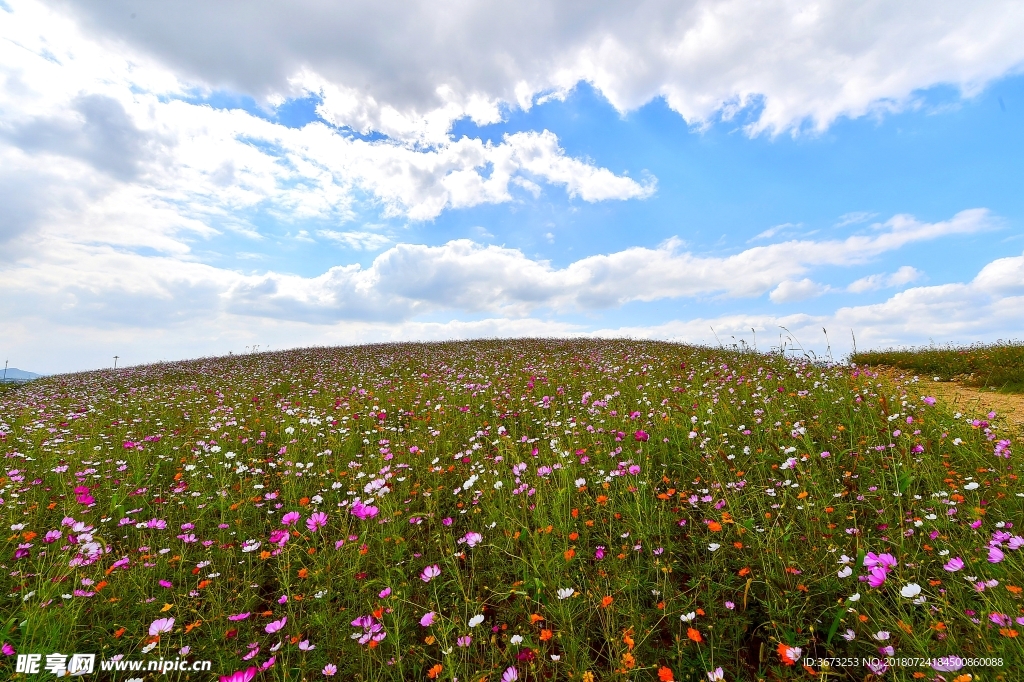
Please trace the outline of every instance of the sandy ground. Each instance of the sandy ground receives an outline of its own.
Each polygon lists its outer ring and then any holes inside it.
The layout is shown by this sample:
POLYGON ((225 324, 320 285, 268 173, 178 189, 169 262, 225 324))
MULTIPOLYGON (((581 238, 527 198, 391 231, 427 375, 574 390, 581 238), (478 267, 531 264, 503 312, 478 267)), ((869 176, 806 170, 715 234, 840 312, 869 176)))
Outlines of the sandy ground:
MULTIPOLYGON (((992 411, 996 411, 998 417, 1004 418, 1020 432, 1024 435, 1024 394, 1005 394, 963 386, 955 382, 937 382, 925 377, 919 377, 920 395, 931 395, 948 404, 957 411, 974 416, 983 416, 992 411)), ((914 374, 899 370, 893 370, 886 368, 885 373, 898 380, 911 378, 914 374)))

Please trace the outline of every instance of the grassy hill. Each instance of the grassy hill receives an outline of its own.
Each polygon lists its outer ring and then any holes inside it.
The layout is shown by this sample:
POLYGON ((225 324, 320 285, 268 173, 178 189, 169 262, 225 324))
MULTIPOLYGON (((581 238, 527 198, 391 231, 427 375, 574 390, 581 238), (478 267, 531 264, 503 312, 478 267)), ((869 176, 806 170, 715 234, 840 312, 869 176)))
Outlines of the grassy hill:
MULTIPOLYGON (((13 653, 96 652, 101 660, 207 659, 221 676, 255 666, 257 680, 724 680, 912 678, 951 680, 967 673, 1005 680, 1023 663, 1024 487, 1016 471, 1020 452, 999 423, 959 418, 912 382, 897 385, 867 371, 764 355, 650 342, 522 340, 327 348, 216 358, 45 378, 0 395, 1 519, 8 532, 2 551, 0 641, 13 653)), ((0 657, 0 673, 13 679, 16 656, 0 657)))
POLYGON ((988 388, 1015 393, 1024 393, 1024 342, 1009 342, 986 345, 891 349, 856 353, 851 356, 851 361, 860 365, 877 366, 884 365, 920 373, 928 377, 946 381, 956 379, 970 386, 988 388))

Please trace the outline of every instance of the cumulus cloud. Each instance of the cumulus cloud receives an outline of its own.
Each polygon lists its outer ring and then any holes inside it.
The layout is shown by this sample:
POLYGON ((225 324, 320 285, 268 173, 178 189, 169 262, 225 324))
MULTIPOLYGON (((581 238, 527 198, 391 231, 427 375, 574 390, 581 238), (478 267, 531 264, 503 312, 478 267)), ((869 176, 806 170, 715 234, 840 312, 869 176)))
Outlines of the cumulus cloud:
POLYGON ((760 107, 749 133, 782 132, 807 125, 821 131, 839 117, 895 110, 913 104, 916 90, 949 83, 969 96, 994 79, 1019 68, 1024 60, 1024 14, 1013 0, 887 2, 876 0, 808 4, 743 0, 647 0, 635 3, 592 2, 585 12, 568 0, 476 3, 358 0, 342 4, 304 0, 285 5, 188 1, 177 3, 54 1, 55 6, 72 11, 88 30, 128 44, 201 82, 253 94, 270 102, 302 92, 320 92, 328 119, 361 131, 373 129, 405 139, 438 140, 455 119, 467 116, 483 124, 500 118, 502 105, 529 108, 538 98, 562 95, 581 81, 594 85, 621 111, 632 110, 659 96, 691 123, 731 117, 745 107, 760 107))
POLYGON ((795 302, 804 300, 822 295, 828 291, 828 287, 819 283, 815 282, 808 278, 804 278, 798 281, 786 280, 780 283, 769 295, 770 300, 775 303, 782 303, 795 302))

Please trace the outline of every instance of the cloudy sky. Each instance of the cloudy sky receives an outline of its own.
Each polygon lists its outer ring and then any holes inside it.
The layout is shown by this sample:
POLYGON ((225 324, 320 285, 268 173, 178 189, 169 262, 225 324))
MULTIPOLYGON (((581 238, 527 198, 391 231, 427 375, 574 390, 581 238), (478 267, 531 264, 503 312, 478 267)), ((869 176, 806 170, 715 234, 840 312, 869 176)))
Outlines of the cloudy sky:
POLYGON ((829 339, 836 357, 857 346, 986 341, 1024 336, 1024 10, 1019 0, 794 3, 788 0, 602 2, 562 0, 499 2, 184 0, 175 3, 0 0, 0 353, 15 367, 47 373, 153 361, 309 345, 523 335, 614 335, 768 347, 788 337, 821 353, 829 339))

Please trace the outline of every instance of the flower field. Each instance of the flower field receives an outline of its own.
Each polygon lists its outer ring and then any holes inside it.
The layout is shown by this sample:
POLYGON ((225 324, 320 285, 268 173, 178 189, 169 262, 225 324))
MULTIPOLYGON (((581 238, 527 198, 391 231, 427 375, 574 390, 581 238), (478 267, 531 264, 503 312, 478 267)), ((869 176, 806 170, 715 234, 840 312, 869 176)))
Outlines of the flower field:
MULTIPOLYGON (((101 659, 212 659, 214 672, 181 674, 181 679, 286 680, 661 680, 854 679, 1015 680, 1024 662, 1024 487, 1018 473, 1020 447, 995 413, 976 421, 951 413, 912 381, 898 386, 866 371, 765 355, 650 342, 524 340, 325 348, 216 358, 46 378, 0 393, 0 519, 3 525, 0 677, 34 680, 15 671, 17 653, 93 652, 101 659)), ((174 675, 98 673, 96 679, 171 679, 174 675)))
POLYGON ((851 360, 860 365, 883 365, 918 372, 927 377, 945 381, 956 379, 962 380, 966 385, 994 389, 1009 393, 1024 393, 1024 343, 1018 342, 987 344, 959 347, 905 348, 863 352, 852 355, 851 360))

